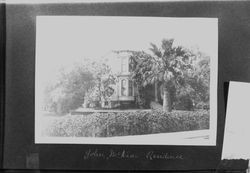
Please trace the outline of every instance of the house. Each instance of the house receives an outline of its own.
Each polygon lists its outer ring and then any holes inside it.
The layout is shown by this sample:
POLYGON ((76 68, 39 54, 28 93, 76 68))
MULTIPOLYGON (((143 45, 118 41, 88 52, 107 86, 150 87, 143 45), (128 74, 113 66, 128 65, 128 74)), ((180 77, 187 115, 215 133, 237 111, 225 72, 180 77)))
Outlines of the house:
POLYGON ((131 73, 129 67, 130 58, 129 54, 125 53, 117 53, 115 59, 116 57, 115 61, 113 58, 113 65, 110 66, 116 66, 112 68, 116 70, 114 70, 117 77, 117 83, 113 86, 111 87, 114 89, 114 93, 106 100, 102 100, 102 102, 101 106, 104 108, 126 107, 133 107, 135 99, 136 94, 137 94, 135 85, 133 81, 131 79, 131 73))
MULTIPOLYGON (((104 108, 132 108, 136 107, 135 102, 136 98, 138 94, 137 88, 135 84, 131 79, 131 72, 129 62, 130 64, 130 54, 126 52, 121 52, 123 53, 116 53, 114 57, 113 55, 110 59, 110 65, 114 70, 117 77, 117 83, 113 86, 114 92, 109 98, 105 100, 103 99, 101 102, 101 107, 104 108)), ((161 94, 157 91, 161 88, 160 87, 156 85, 152 85, 154 86, 148 86, 148 88, 147 97, 154 98, 154 100, 158 102, 158 95, 161 94)))

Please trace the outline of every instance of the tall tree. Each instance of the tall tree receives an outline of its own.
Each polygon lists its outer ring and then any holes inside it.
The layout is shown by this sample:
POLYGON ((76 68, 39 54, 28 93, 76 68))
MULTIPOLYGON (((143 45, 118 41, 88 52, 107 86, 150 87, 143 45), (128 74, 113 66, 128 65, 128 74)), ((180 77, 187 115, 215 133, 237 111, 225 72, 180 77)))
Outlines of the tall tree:
POLYGON ((71 71, 67 72, 63 70, 61 70, 60 76, 58 80, 53 86, 49 87, 46 88, 46 105, 51 108, 50 109, 50 110, 60 114, 68 113, 69 111, 77 108, 82 105, 82 104, 84 100, 84 96, 87 91, 94 86, 95 82, 95 79, 92 73, 89 71, 83 66, 79 65, 75 65, 73 69, 71 71))
POLYGON ((60 76, 58 81, 52 86, 48 86, 45 91, 46 97, 45 102, 47 107, 51 107, 51 110, 60 114, 67 113, 71 110, 77 109, 84 103, 88 103, 88 101, 96 101, 99 105, 101 100, 105 100, 114 92, 111 85, 115 83, 115 79, 110 70, 110 67, 105 64, 101 62, 96 62, 91 60, 85 59, 84 63, 75 64, 73 68, 69 71, 61 70, 60 76))
POLYGON ((145 81, 157 82, 161 82, 163 86, 163 110, 168 112, 172 111, 173 97, 173 93, 178 85, 185 85, 185 74, 187 74, 192 68, 191 62, 191 58, 189 57, 193 56, 186 50, 182 47, 178 46, 176 48, 173 44, 175 39, 163 39, 160 48, 155 45, 156 44, 151 43, 151 47, 150 50, 152 51, 153 55, 151 66, 152 72, 145 76, 148 80, 145 81))
POLYGON ((197 51, 193 53, 195 56, 193 60, 193 64, 194 70, 192 71, 193 73, 187 78, 187 82, 190 86, 192 88, 192 92, 190 92, 190 94, 195 105, 199 104, 203 105, 202 104, 209 106, 210 83, 210 57, 207 55, 199 51, 197 51))
POLYGON ((185 76, 192 68, 190 56, 191 58, 192 54, 190 52, 179 46, 177 47, 173 46, 174 39, 163 39, 161 43, 161 47, 157 47, 155 44, 151 43, 150 51, 151 51, 153 55, 148 54, 142 51, 140 52, 132 52, 132 60, 134 61, 133 66, 134 73, 133 77, 140 77, 143 82, 144 86, 158 82, 162 84, 163 96, 163 111, 170 112, 172 111, 173 97, 176 87, 181 85, 185 85, 185 76))

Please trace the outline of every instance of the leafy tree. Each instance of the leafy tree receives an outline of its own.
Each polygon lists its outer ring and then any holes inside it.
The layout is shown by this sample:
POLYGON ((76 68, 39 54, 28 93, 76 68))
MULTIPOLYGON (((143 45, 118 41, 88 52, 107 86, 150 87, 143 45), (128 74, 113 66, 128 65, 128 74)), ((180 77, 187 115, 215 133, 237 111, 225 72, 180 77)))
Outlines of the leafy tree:
POLYGON ((117 79, 116 78, 112 73, 110 67, 104 63, 94 62, 92 62, 90 66, 89 65, 90 70, 94 77, 95 83, 93 87, 89 89, 87 93, 85 94, 85 98, 87 101, 88 102, 95 102, 99 104, 100 107, 100 104, 101 100, 108 100, 110 96, 114 93, 114 88, 113 90, 112 85, 114 85, 117 79))
POLYGON ((73 69, 71 71, 67 72, 66 71, 62 69, 61 72, 59 79, 53 86, 50 86, 46 88, 47 105, 51 106, 50 107, 50 111, 53 111, 59 114, 63 114, 67 113, 71 110, 75 109, 81 106, 84 100, 84 96, 87 91, 94 86, 94 77, 92 73, 86 68, 83 66, 79 65, 75 65, 73 69))
POLYGON ((147 107, 145 88, 144 84, 143 86, 144 80, 144 76, 143 78, 144 73, 148 70, 151 70, 148 68, 148 64, 146 64, 146 59, 148 59, 150 58, 148 54, 142 51, 138 52, 139 51, 130 51, 131 54, 132 52, 132 56, 130 58, 129 68, 132 75, 131 77, 135 83, 137 88, 138 94, 135 101, 136 101, 136 103, 139 107, 143 108, 147 107))
POLYGON ((60 77, 57 83, 52 86, 48 86, 45 90, 45 97, 46 95, 45 104, 45 108, 51 107, 49 109, 60 114, 68 113, 69 111, 80 107, 83 103, 94 102, 100 104, 100 100, 106 100, 110 96, 111 96, 114 91, 111 85, 115 83, 115 78, 112 74, 110 68, 105 64, 101 62, 94 62, 90 60, 85 59, 83 64, 75 64, 74 68, 71 71, 67 72, 65 70, 61 70, 60 77))
POLYGON ((200 104, 201 107, 206 106, 209 108, 209 104, 210 84, 210 57, 199 51, 194 53, 193 63, 194 71, 193 69, 191 76, 190 74, 186 81, 192 89, 191 93, 190 91, 189 93, 194 103, 198 108, 200 104))

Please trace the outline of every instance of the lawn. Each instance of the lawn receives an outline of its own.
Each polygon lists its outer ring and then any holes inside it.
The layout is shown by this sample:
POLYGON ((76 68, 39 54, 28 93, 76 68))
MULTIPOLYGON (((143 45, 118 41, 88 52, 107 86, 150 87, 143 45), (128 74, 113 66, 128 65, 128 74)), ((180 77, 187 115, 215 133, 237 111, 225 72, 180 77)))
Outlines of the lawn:
POLYGON ((151 110, 153 111, 120 112, 100 113, 95 113, 87 115, 66 115, 62 117, 58 118, 53 118, 46 128, 43 132, 43 136, 71 137, 109 137, 118 136, 139 135, 150 134, 163 133, 196 130, 209 129, 209 111, 205 110, 191 111, 175 111, 175 110, 170 113, 159 111, 151 110))

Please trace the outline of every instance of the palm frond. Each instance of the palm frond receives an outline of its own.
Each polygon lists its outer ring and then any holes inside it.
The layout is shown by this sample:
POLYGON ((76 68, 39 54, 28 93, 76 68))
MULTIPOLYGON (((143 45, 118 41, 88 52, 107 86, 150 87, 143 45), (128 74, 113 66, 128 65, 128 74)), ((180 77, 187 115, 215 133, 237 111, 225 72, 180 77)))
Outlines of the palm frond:
POLYGON ((162 42, 162 49, 164 50, 171 49, 174 41, 174 39, 170 38, 172 39, 163 39, 162 42))
POLYGON ((153 54, 157 56, 158 57, 162 57, 162 52, 161 51, 155 44, 151 43, 150 42, 151 48, 148 49, 151 50, 153 54))

